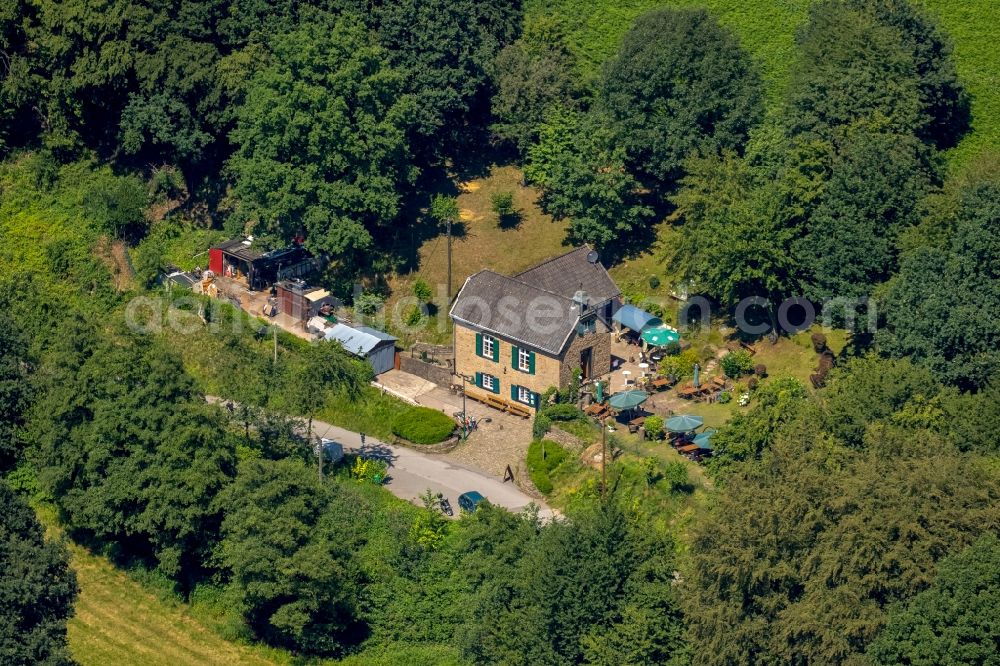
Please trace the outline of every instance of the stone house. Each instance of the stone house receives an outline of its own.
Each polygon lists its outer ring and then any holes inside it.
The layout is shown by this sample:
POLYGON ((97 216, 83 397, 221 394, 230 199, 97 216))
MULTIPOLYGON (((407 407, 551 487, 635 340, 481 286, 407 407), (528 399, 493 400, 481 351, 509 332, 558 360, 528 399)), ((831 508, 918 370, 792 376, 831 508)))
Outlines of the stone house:
POLYGON ((466 389, 470 396, 482 399, 492 392, 491 403, 509 403, 537 408, 540 394, 550 387, 563 388, 571 383, 574 371, 580 370, 584 380, 609 373, 611 362, 611 318, 621 305, 621 292, 598 260, 597 253, 585 246, 544 262, 511 278, 485 269, 469 277, 458 294, 450 312, 454 328, 455 374, 474 379, 475 386, 466 389))

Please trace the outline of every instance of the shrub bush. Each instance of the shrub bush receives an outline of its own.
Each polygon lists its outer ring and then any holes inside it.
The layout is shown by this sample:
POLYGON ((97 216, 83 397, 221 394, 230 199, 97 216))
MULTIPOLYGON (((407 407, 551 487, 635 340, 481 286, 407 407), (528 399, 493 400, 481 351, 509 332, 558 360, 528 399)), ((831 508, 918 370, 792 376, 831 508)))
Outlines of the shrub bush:
POLYGON ((646 432, 647 436, 653 439, 659 439, 663 436, 664 421, 662 417, 654 415, 646 418, 643 426, 646 432))
POLYGON ((693 489, 693 484, 691 483, 686 465, 680 461, 667 463, 663 473, 663 478, 669 483, 671 492, 691 492, 693 489))
POLYGON ((513 193, 509 191, 495 192, 491 197, 491 206, 493 211, 501 221, 513 215, 515 211, 513 193))
POLYGON ((649 277, 648 282, 650 288, 654 290, 658 289, 661 283, 657 276, 654 275, 649 277))
POLYGON ((754 374, 760 377, 766 377, 767 371, 766 365, 762 364, 755 365, 753 370, 754 374))
POLYGON ((364 292, 358 296, 354 303, 355 307, 362 315, 369 316, 374 316, 380 310, 383 305, 384 301, 378 294, 371 292, 364 292))
POLYGON ((414 305, 407 309, 404 319, 407 326, 412 327, 418 326, 424 318, 423 310, 418 305, 414 305))
POLYGON ((527 465, 530 478, 539 491, 547 495, 553 491, 553 486, 550 477, 551 472, 570 457, 569 453, 558 444, 550 440, 536 440, 529 447, 527 458, 527 465))
POLYGON ((537 440, 542 438, 547 433, 551 427, 552 423, 551 419, 544 412, 538 412, 535 417, 532 428, 533 438, 537 440))
POLYGON ((384 481, 388 469, 388 465, 384 460, 373 458, 357 457, 351 470, 352 477, 361 481, 365 481, 380 484, 384 481))
POLYGON ((728 391, 721 391, 717 398, 717 402, 721 404, 726 404, 732 401, 732 394, 728 391))
POLYGON ((687 349, 673 356, 667 356, 661 360, 659 367, 660 373, 664 375, 675 375, 679 377, 692 376, 694 366, 699 360, 697 353, 692 349, 687 349))
POLYGON ((568 421, 577 419, 582 417, 583 413, 576 405, 570 404, 557 404, 546 407, 542 410, 545 416, 554 421, 568 421))
POLYGON ((413 286, 413 294, 420 301, 425 303, 430 301, 433 296, 432 290, 428 283, 422 279, 417 279, 413 286))
POLYGON ((412 407, 396 415, 392 425, 392 431, 395 435, 415 444, 426 445, 440 442, 447 438, 456 428, 455 422, 448 416, 433 409, 422 407, 412 407))
POLYGON ((749 352, 742 350, 738 350, 729 353, 724 356, 721 361, 721 366, 726 375, 732 378, 737 378, 745 374, 751 373, 754 367, 752 358, 749 352))

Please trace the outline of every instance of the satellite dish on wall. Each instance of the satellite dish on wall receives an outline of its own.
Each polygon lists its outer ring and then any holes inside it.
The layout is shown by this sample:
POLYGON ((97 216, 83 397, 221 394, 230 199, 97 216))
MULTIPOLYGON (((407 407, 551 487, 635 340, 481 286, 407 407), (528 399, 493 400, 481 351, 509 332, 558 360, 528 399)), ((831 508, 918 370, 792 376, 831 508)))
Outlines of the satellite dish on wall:
POLYGON ((587 255, 587 261, 592 264, 597 264, 599 257, 598 251, 591 250, 587 255))

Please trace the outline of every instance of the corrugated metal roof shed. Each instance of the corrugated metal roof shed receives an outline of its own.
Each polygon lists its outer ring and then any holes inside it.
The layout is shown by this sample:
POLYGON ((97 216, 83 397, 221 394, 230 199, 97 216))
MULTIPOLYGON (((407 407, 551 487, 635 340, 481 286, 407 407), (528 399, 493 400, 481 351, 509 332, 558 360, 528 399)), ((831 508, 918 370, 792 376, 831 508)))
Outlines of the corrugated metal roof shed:
POLYGON ((339 341, 346 350, 360 356, 365 356, 382 343, 397 341, 394 337, 367 327, 355 328, 339 323, 326 331, 325 339, 339 341))

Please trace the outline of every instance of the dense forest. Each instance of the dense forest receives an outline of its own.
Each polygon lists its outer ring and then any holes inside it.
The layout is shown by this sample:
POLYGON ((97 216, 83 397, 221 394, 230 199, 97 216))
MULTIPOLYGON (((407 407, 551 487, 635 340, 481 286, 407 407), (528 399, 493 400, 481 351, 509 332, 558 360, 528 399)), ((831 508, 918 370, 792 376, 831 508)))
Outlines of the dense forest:
MULTIPOLYGON (((508 1, 430 0, 174 0, 169 2, 13 0, 0 8, 0 605, 0 663, 72 663, 66 627, 79 591, 66 546, 75 543, 165 587, 184 602, 209 599, 225 619, 227 639, 272 647, 287 659, 365 664, 914 664, 1000 664, 1000 155, 984 151, 958 169, 949 152, 975 129, 971 96, 957 70, 953 39, 920 3, 897 0, 816 0, 795 33, 787 80, 775 95, 757 57, 709 9, 662 7, 637 16, 600 67, 581 60, 571 18, 508 1), (446 184, 494 160, 517 165, 548 216, 567 223, 567 244, 590 243, 611 263, 655 250, 729 325, 738 302, 766 298, 771 325, 785 299, 848 302, 865 319, 813 387, 792 378, 773 378, 715 434, 716 453, 706 466, 712 492, 694 518, 643 505, 613 465, 611 494, 586 484, 559 521, 487 506, 458 520, 398 501, 346 468, 317 483, 315 457, 299 429, 335 401, 375 434, 391 408, 369 385, 370 369, 335 345, 274 336, 234 308, 157 291, 167 240, 210 233, 251 234, 273 248, 304 236, 306 248, 330 261, 321 282, 347 300, 353 283, 413 267, 413 237, 432 238, 459 215, 446 184), (206 330, 181 341, 166 332, 139 333, 125 323, 137 296, 155 308, 200 319, 206 330), (115 247, 125 247, 136 282, 121 282, 115 247), (232 413, 205 401, 210 391, 240 403, 232 413), (670 248, 654 242, 663 225, 677 233, 670 248)), ((665 483, 665 494, 684 502, 684 483, 665 483)))

